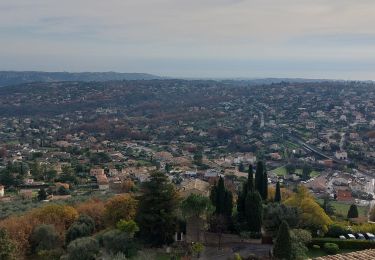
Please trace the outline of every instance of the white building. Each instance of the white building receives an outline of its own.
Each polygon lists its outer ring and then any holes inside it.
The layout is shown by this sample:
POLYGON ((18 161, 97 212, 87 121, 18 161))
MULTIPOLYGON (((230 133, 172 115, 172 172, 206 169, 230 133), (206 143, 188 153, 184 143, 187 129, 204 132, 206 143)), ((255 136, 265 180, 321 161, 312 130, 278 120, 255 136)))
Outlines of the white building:
POLYGON ((347 152, 343 151, 336 151, 335 153, 335 157, 340 160, 346 160, 348 159, 347 152))

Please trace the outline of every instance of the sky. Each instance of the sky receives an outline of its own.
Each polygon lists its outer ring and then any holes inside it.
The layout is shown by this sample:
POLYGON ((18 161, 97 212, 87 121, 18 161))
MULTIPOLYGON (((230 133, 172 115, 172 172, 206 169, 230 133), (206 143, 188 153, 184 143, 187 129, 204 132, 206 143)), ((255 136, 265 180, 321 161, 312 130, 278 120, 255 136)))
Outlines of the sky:
POLYGON ((0 0, 0 70, 27 70, 80 72, 91 71, 142 72, 174 77, 242 78, 283 77, 314 78, 354 80, 375 80, 375 0, 370 0, 0 0))

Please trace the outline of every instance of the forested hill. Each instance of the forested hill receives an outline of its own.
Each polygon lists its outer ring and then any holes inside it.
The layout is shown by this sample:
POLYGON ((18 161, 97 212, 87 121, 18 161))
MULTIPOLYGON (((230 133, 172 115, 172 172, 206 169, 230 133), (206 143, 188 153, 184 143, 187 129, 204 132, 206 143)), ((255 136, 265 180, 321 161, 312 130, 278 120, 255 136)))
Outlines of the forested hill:
POLYGON ((153 75, 144 73, 127 73, 105 72, 86 72, 80 73, 58 72, 47 72, 25 71, 0 71, 0 87, 25 83, 40 82, 72 81, 82 81, 86 82, 95 81, 123 80, 143 80, 158 79, 161 77, 153 75))

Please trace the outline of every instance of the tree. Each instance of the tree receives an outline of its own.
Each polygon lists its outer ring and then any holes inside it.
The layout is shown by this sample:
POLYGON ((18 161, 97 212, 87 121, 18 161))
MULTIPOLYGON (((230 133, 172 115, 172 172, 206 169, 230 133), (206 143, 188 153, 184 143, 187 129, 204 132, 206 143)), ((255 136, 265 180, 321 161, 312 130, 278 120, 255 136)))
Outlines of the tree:
POLYGON ((42 225, 37 226, 33 231, 30 238, 31 249, 33 253, 37 253, 44 250, 51 250, 56 248, 60 245, 60 241, 59 236, 55 229, 56 228, 52 225, 46 225, 42 224, 42 225))
POLYGON ((245 211, 246 211, 245 207, 245 203, 248 192, 249 193, 254 191, 254 185, 253 168, 251 164, 250 163, 248 170, 248 176, 247 181, 243 183, 242 189, 239 193, 237 200, 237 207, 238 217, 240 221, 244 221, 245 215, 245 211))
POLYGON ((274 256, 279 259, 284 259, 288 260, 291 259, 292 255, 292 242, 288 223, 284 221, 283 221, 280 226, 273 250, 274 256))
POLYGON ((296 169, 296 167, 292 164, 288 164, 285 166, 287 173, 288 174, 294 174, 296 169))
POLYGON ((229 220, 232 214, 233 202, 233 197, 231 192, 225 188, 224 181, 225 180, 221 177, 220 176, 218 183, 212 187, 210 195, 210 200, 211 198, 212 203, 215 207, 215 214, 220 215, 222 215, 228 218, 228 220, 229 220))
POLYGON ((94 198, 94 199, 89 200, 79 204, 77 207, 77 210, 80 215, 85 215, 89 216, 95 221, 95 225, 96 229, 101 229, 104 225, 105 206, 103 201, 94 198))
POLYGON ((116 224, 116 228, 121 231, 127 233, 129 237, 134 237, 135 233, 137 233, 139 230, 139 228, 136 222, 133 220, 125 221, 127 220, 121 220, 116 224))
POLYGON ((347 214, 347 218, 358 218, 359 214, 358 213, 358 209, 356 205, 354 204, 352 204, 349 209, 347 214))
POLYGON ((327 215, 331 216, 334 215, 335 211, 334 208, 330 202, 328 195, 327 197, 326 195, 323 199, 323 204, 321 206, 327 215))
POLYGON ((328 232, 328 227, 331 223, 332 225, 332 221, 329 217, 319 205, 314 198, 304 186, 299 186, 296 193, 284 202, 285 205, 298 208, 301 212, 300 225, 301 227, 305 227, 315 231, 320 230, 324 232, 328 232))
POLYGON ((8 236, 8 234, 4 228, 0 228, 0 259, 3 260, 9 260, 14 259, 15 251, 16 250, 15 246, 8 236))
POLYGON ((105 204, 105 209, 104 216, 106 221, 109 225, 114 226, 118 223, 117 222, 123 219, 126 220, 130 220, 135 218, 137 207, 137 202, 131 195, 127 194, 124 195, 116 196, 108 200, 105 204))
POLYGON ((275 202, 280 203, 281 201, 281 196, 280 183, 281 182, 277 181, 276 186, 276 190, 274 200, 275 202))
POLYGON ((247 225, 250 231, 255 232, 260 232, 262 224, 262 211, 263 213, 262 199, 259 193, 260 192, 255 191, 253 192, 249 192, 247 195, 245 202, 245 214, 247 225))
POLYGON ((68 243, 78 238, 88 236, 92 234, 94 232, 95 228, 95 224, 94 220, 90 217, 86 215, 81 215, 69 228, 67 231, 66 236, 66 242, 68 243))
POLYGON ((302 180, 306 180, 310 179, 310 174, 312 169, 311 168, 309 165, 305 164, 303 167, 302 172, 302 180))
POLYGON ((145 242, 155 246, 159 246, 173 242, 173 236, 175 232, 177 220, 176 216, 179 200, 178 195, 173 185, 169 181, 166 175, 160 172, 155 172, 151 174, 149 181, 144 183, 142 189, 143 193, 139 201, 139 205, 137 215, 137 222, 140 228, 140 236, 145 242))
POLYGON ((47 194, 44 188, 42 188, 38 191, 38 195, 37 197, 39 201, 46 200, 47 198, 47 194))
POLYGON ((67 259, 70 260, 74 260, 78 259, 83 260, 92 260, 96 259, 96 256, 99 252, 99 244, 97 240, 91 237, 84 237, 75 240, 70 243, 67 248, 68 256, 67 254, 67 259))
POLYGON ((282 222, 285 221, 288 223, 289 227, 294 228, 298 226, 299 220, 299 216, 298 209, 293 207, 285 206, 284 204, 274 203, 272 204, 270 203, 265 206, 263 216, 263 225, 265 230, 271 233, 275 236, 277 235, 277 232, 282 222))
POLYGON ((263 188, 264 180, 263 176, 264 172, 264 166, 262 161, 258 161, 256 169, 255 178, 255 188, 261 195, 263 192, 263 188))
MULTIPOLYGON (((206 197, 202 195, 192 194, 190 194, 187 198, 183 200, 180 207, 181 207, 182 214, 188 219, 191 218, 191 220, 199 222, 197 221, 201 218, 202 218, 206 220, 209 215, 214 211, 214 208, 210 200, 206 197)), ((200 228, 197 228, 196 241, 199 241, 200 235, 200 228)))
POLYGON ((241 162, 238 167, 238 171, 243 172, 245 172, 245 168, 242 162, 241 162))
POLYGON ((181 205, 181 209, 184 216, 189 217, 195 217, 199 218, 201 217, 205 217, 209 214, 214 210, 213 206, 208 198, 202 195, 192 194, 190 194, 187 198, 182 201, 181 205))
POLYGON ((201 152, 196 152, 193 157, 193 161, 195 165, 196 164, 197 166, 201 166, 203 162, 203 156, 201 152))
POLYGON ((310 232, 306 230, 302 229, 294 229, 290 231, 290 232, 292 244, 292 254, 291 259, 306 259, 308 250, 307 245, 312 241, 312 237, 310 232))
POLYGON ((268 177, 266 172, 265 167, 262 161, 260 161, 257 163, 257 167, 255 175, 255 190, 257 190, 261 196, 263 200, 265 200, 266 202, 268 195, 268 177))
POLYGON ((30 214, 30 217, 36 219, 40 223, 54 225, 54 226, 59 234, 63 234, 78 217, 78 212, 74 208, 70 206, 62 205, 50 204, 33 210, 30 214))
POLYGON ((99 237, 99 241, 101 245, 108 253, 115 254, 121 253, 125 254, 126 257, 130 258, 135 256, 138 250, 138 246, 135 242, 133 238, 129 233, 122 231, 118 229, 114 229, 107 231, 100 235, 99 237))
POLYGON ((263 180, 262 191, 261 195, 263 200, 266 201, 267 201, 268 193, 268 176, 266 170, 263 175, 263 180))

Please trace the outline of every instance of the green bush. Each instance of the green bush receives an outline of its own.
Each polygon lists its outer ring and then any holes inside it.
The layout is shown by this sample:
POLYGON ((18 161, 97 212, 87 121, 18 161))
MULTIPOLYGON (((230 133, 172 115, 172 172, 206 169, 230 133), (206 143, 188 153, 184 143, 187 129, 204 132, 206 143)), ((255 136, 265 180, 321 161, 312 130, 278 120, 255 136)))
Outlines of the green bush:
POLYGON ((99 252, 99 245, 96 239, 89 237, 82 237, 84 238, 79 238, 71 242, 68 246, 67 250, 68 254, 67 256, 67 260, 78 260, 76 259, 85 260, 93 260, 99 252))
POLYGON ((374 249, 375 247, 375 242, 367 240, 344 240, 333 238, 313 238, 310 244, 310 247, 314 246, 312 245, 317 245, 321 247, 322 248, 323 247, 325 243, 334 243, 338 245, 340 249, 354 249, 358 250, 367 249, 374 249))
POLYGON ((346 235, 351 232, 350 231, 347 227, 348 226, 337 224, 333 224, 329 226, 328 231, 326 234, 327 237, 332 237, 337 238, 341 235, 346 235))
POLYGON ((337 244, 333 243, 325 243, 324 246, 324 251, 329 254, 337 254, 339 251, 339 246, 337 244))
POLYGON ((60 240, 58 234, 55 229, 56 228, 52 225, 47 225, 44 224, 37 226, 33 231, 31 235, 29 240, 30 240, 31 249, 33 253, 38 253, 39 251, 46 250, 52 250, 57 248, 60 244, 60 240))

